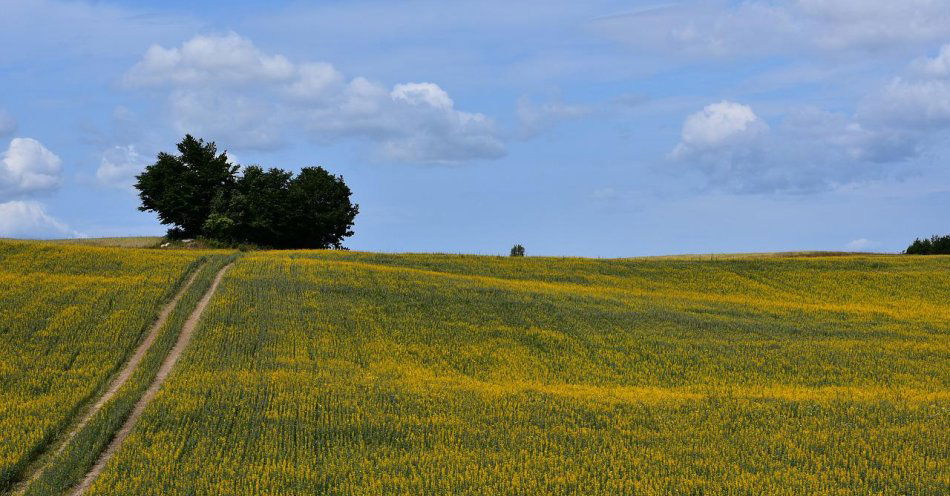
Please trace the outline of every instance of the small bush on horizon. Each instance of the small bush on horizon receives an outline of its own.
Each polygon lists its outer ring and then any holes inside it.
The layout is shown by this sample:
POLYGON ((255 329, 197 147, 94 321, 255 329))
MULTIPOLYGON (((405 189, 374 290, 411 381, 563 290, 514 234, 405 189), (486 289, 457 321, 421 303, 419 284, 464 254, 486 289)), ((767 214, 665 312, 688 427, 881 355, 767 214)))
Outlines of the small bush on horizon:
POLYGON ((525 256, 525 248, 520 244, 516 244, 511 248, 510 252, 510 256, 513 257, 521 257, 525 256))

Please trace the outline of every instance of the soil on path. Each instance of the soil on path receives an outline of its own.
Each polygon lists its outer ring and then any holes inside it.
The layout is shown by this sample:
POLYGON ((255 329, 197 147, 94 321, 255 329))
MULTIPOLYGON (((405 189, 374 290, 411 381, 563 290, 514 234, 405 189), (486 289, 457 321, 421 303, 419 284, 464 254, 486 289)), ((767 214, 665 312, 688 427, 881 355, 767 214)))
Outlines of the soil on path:
POLYGON ((88 489, 102 471, 107 463, 130 433, 145 409, 155 396, 182 354, 189 344, 192 336, 201 316, 217 289, 224 275, 232 264, 228 264, 219 271, 210 287, 184 324, 174 347, 164 359, 156 376, 146 391, 136 404, 132 412, 113 439, 79 485, 68 493, 72 496, 80 495, 88 489))

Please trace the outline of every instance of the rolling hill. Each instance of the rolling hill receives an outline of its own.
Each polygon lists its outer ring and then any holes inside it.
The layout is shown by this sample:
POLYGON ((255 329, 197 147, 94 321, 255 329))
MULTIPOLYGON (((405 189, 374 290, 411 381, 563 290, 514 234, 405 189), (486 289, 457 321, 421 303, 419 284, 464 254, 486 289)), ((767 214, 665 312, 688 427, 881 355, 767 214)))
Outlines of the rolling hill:
POLYGON ((364 253, 337 251, 264 251, 241 254, 222 251, 144 249, 0 241, 0 343, 12 352, 0 356, 0 488, 30 494, 322 494, 871 494, 944 494, 950 490, 950 451, 945 440, 950 416, 950 257, 852 255, 691 257, 603 259, 364 253), (88 414, 153 330, 157 338, 101 411, 88 414), (169 318, 153 325, 163 308, 169 318))

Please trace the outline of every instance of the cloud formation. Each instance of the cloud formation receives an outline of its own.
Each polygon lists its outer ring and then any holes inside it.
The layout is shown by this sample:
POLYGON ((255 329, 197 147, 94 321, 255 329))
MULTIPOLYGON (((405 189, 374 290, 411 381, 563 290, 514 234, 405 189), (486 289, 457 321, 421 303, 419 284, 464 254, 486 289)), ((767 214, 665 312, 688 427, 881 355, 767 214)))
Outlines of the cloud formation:
POLYGON ((52 190, 59 186, 61 173, 61 159, 55 154, 46 148, 38 141, 31 138, 15 138, 10 141, 8 148, 0 157, 0 198, 11 198, 33 193, 52 190))
POLYGON ((266 149, 280 146, 284 135, 290 130, 302 128, 314 141, 328 143, 351 139, 373 142, 379 158, 400 162, 448 164, 480 159, 494 159, 505 155, 506 148, 491 119, 482 114, 456 110, 454 102, 442 88, 431 82, 400 83, 388 88, 359 76, 348 80, 330 64, 319 62, 293 63, 284 56, 265 54, 246 38, 231 33, 221 36, 197 36, 174 48, 153 45, 122 80, 127 87, 168 91, 169 110, 176 129, 224 141, 229 147, 266 149))
POLYGON ((950 43, 942 47, 937 55, 931 58, 925 57, 912 62, 904 74, 893 78, 883 89, 867 98, 859 112, 861 118, 884 126, 914 130, 939 129, 950 127, 950 43))
POLYGON ((0 204, 0 237, 25 238, 44 238, 81 237, 81 233, 76 232, 63 223, 48 214, 40 203, 33 201, 8 201, 0 204))
POLYGON ((765 193, 776 192, 805 193, 829 189, 852 183, 883 177, 895 172, 894 164, 917 155, 917 142, 893 130, 869 129, 849 116, 812 107, 801 107, 787 112, 777 126, 769 127, 748 105, 724 101, 710 105, 686 118, 682 128, 681 139, 669 155, 670 159, 702 174, 711 188, 740 193, 765 193))
POLYGON ((721 102, 708 105, 702 110, 687 117, 682 128, 681 141, 672 152, 672 156, 677 159, 700 158, 712 158, 716 155, 727 155, 720 158, 731 160, 733 155, 754 152, 761 137, 768 132, 768 127, 754 112, 750 106, 728 101, 721 102))
POLYGON ((183 43, 181 47, 166 48, 152 44, 143 57, 124 77, 123 82, 130 86, 154 87, 167 85, 182 86, 231 85, 276 81, 286 81, 294 76, 297 68, 281 55, 270 56, 261 52, 249 41, 233 33, 222 36, 197 36, 183 43))
POLYGON ((782 2, 763 0, 750 0, 742 2, 673 3, 601 17, 592 22, 594 29, 611 39, 641 47, 693 56, 729 56, 795 53, 805 50, 822 53, 869 52, 906 49, 950 37, 950 3, 931 0, 906 0, 899 2, 887 0, 801 0, 782 2))
POLYGON ((934 145, 950 127, 950 44, 943 46, 936 55, 915 60, 900 74, 862 99, 853 115, 804 106, 787 110, 776 127, 770 130, 748 106, 727 102, 710 105, 685 119, 680 141, 669 155, 673 160, 692 164, 709 179, 710 184, 730 190, 752 192, 821 190, 871 179, 894 177, 915 166, 913 162, 934 145))

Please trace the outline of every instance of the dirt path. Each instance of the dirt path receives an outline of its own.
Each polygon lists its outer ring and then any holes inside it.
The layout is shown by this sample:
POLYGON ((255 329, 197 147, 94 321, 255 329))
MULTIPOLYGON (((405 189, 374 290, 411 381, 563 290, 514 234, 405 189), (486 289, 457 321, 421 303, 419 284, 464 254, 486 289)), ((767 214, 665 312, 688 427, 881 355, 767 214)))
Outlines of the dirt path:
MULTIPOLYGON (((192 285, 201 269, 199 265, 187 281, 170 302, 165 305, 143 341, 139 345, 120 371, 113 379, 106 390, 98 399, 83 415, 80 420, 63 438, 59 446, 51 459, 62 452, 72 439, 101 409, 107 402, 113 398, 120 388, 126 384, 143 359, 150 348, 159 335, 170 315, 186 292, 192 285)), ((18 494, 37 478, 46 468, 47 462, 39 467, 23 482, 14 489, 13 494, 18 494)))
POLYGON ((132 412, 108 446, 100 455, 94 466, 90 470, 81 483, 68 493, 72 496, 79 495, 86 491, 102 471, 107 463, 130 433, 145 409, 157 393, 183 352, 187 347, 203 312, 213 296, 226 272, 232 265, 228 264, 219 271, 210 287, 186 321, 183 326, 174 347, 164 359, 156 376, 146 391, 136 404, 132 412))

